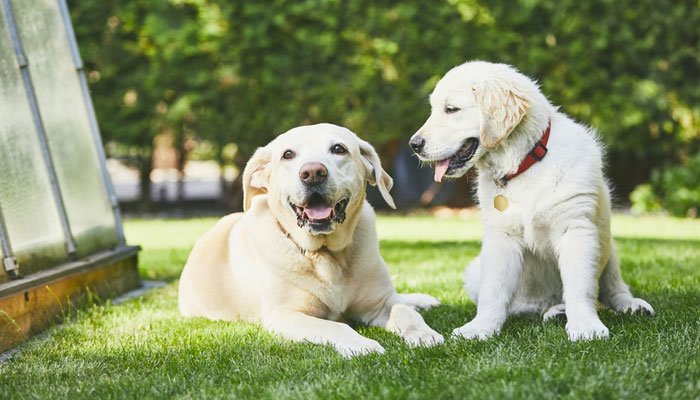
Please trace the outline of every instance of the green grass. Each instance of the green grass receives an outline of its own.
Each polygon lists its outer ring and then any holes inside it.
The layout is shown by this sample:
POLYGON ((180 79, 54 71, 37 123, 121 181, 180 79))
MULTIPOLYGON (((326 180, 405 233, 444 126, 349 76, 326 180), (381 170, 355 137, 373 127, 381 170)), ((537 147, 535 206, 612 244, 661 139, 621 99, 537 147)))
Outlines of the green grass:
MULTIPOLYGON (((658 313, 653 317, 620 315, 602 310, 601 317, 612 333, 608 340, 574 344, 567 340, 563 322, 544 323, 536 316, 509 318, 501 335, 485 342, 448 339, 444 345, 429 349, 408 347, 396 337, 377 328, 358 327, 362 334, 377 340, 385 347, 387 353, 345 360, 329 347, 291 343, 274 337, 256 325, 180 318, 177 311, 177 279, 193 241, 214 223, 214 219, 180 220, 132 220, 125 223, 128 240, 143 245, 140 268, 143 278, 169 281, 168 285, 118 306, 96 305, 78 313, 70 322, 54 329, 49 339, 32 344, 15 358, 0 365, 0 399, 45 398, 196 398, 215 397, 238 398, 519 398, 700 398, 700 221, 656 217, 642 218, 615 216, 613 223, 624 275, 634 293, 650 302, 658 313)), ((427 323, 445 335, 475 316, 475 308, 461 288, 462 269, 479 252, 481 229, 478 219, 459 220, 393 216, 379 218, 378 227, 382 253, 388 263, 398 291, 422 291, 440 298, 444 305, 424 313, 427 323)))

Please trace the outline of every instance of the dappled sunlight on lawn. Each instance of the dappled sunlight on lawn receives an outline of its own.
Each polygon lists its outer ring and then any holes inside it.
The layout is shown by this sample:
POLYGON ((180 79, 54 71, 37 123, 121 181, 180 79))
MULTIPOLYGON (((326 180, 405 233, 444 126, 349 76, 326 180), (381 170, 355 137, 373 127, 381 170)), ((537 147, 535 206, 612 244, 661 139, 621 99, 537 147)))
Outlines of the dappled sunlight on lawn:
MULTIPOLYGON (((410 348, 395 335, 376 327, 356 327, 361 334, 381 342, 387 353, 345 360, 329 347, 281 340, 255 324, 180 317, 177 307, 177 279, 195 240, 215 223, 216 219, 166 220, 126 220, 128 241, 142 246, 140 270, 144 278, 168 280, 170 284, 117 306, 99 304, 77 313, 70 322, 56 328, 47 339, 31 345, 18 357, 0 365, 0 398, 47 397, 82 398, 209 398, 213 397, 296 398, 330 397, 404 398, 413 396, 458 398, 515 397, 526 392, 537 398, 556 398, 568 393, 585 397, 651 397, 671 393, 700 393, 700 362, 698 357, 700 321, 700 236, 695 232, 698 222, 656 217, 638 219, 616 216, 613 221, 624 276, 635 294, 648 300, 658 313, 653 317, 625 315, 601 309, 601 320, 610 328, 611 338, 601 341, 570 343, 562 321, 543 323, 538 314, 509 318, 499 336, 483 341, 447 339, 444 345, 431 348, 410 348)), ((378 221, 380 248, 398 292, 426 292, 443 301, 440 306, 422 313, 427 323, 444 335, 473 318, 477 308, 462 289, 462 271, 480 251, 481 225, 478 218, 442 219, 420 216, 379 216, 378 221)))

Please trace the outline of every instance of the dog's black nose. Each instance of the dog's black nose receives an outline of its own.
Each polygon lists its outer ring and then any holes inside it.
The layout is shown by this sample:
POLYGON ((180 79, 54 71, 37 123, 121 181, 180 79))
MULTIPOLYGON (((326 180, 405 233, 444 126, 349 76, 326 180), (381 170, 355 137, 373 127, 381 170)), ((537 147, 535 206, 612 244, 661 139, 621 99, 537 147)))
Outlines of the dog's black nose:
POLYGON ((422 150, 425 145, 425 139, 423 138, 419 135, 415 135, 410 139, 409 144, 411 148, 412 148, 415 153, 420 154, 422 150))
POLYGON ((313 185, 322 183, 326 180, 328 173, 326 167, 322 164, 318 162, 308 162, 303 165, 299 173, 300 178, 305 184, 309 185, 313 185))

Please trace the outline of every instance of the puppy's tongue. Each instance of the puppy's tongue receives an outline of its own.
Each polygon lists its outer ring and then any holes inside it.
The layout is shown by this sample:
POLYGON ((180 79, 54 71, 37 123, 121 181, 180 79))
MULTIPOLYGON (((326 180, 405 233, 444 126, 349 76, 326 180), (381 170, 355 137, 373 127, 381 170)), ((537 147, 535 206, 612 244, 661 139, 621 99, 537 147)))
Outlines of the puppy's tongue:
POLYGON ((434 178, 435 182, 441 182, 442 179, 446 173, 449 167, 450 158, 446 159, 438 162, 435 167, 434 178))
POLYGON ((309 208, 305 208, 304 212, 310 219, 315 220, 321 220, 328 219, 331 215, 333 211, 332 207, 324 205, 317 205, 309 208))

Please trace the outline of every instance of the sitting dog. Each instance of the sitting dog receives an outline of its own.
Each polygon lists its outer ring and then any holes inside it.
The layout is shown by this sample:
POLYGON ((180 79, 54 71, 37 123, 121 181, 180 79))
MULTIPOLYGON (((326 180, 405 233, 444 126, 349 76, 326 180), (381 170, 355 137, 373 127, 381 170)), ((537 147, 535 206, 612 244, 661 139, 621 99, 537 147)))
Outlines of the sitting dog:
POLYGON ((332 344, 344 357, 384 351, 378 342, 362 336, 342 321, 352 321, 384 328, 397 334, 411 345, 431 346, 443 342, 443 337, 430 328, 415 309, 426 309, 440 304, 435 298, 422 294, 396 294, 387 267, 379 252, 374 211, 365 198, 366 183, 376 185, 387 204, 395 207, 390 193, 392 179, 382 168, 379 158, 372 146, 347 129, 329 123, 295 128, 279 136, 266 146, 258 149, 246 165, 243 175, 244 212, 225 216, 195 244, 182 273, 179 288, 179 308, 183 316, 199 316, 215 320, 256 322, 290 340, 332 344))
POLYGON ((430 97, 431 114, 409 143, 421 160, 435 166, 434 180, 462 177, 473 165, 478 169, 477 195, 480 205, 484 229, 484 235, 480 256, 471 262, 465 273, 465 288, 477 307, 476 318, 453 332, 456 336, 484 339, 499 333, 508 315, 524 312, 542 312, 545 320, 566 315, 566 330, 571 340, 605 338, 610 334, 597 315, 596 300, 617 311, 653 313, 652 307, 644 300, 633 297, 622 278, 610 231, 610 195, 602 170, 602 150, 594 132, 570 119, 549 102, 534 82, 508 65, 474 61, 453 68, 439 81, 430 97))

